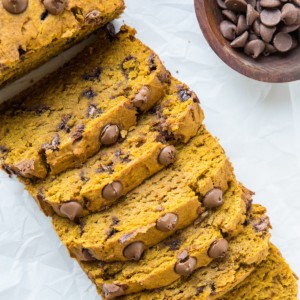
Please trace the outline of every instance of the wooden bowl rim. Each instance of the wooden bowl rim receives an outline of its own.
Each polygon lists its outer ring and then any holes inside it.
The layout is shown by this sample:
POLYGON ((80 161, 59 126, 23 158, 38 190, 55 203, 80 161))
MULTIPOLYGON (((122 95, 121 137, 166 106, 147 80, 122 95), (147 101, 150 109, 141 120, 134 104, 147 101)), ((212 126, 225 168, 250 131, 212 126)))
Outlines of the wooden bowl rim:
POLYGON ((216 1, 214 0, 194 0, 195 11, 199 25, 205 38, 215 53, 230 67, 241 74, 253 79, 260 81, 274 83, 283 83, 295 81, 300 79, 300 55, 299 58, 299 67, 296 71, 292 72, 286 72, 283 67, 280 73, 277 69, 276 72, 271 72, 258 67, 257 68, 253 67, 260 64, 254 61, 252 69, 247 62, 239 55, 235 57, 232 53, 230 46, 226 47, 223 47, 220 42, 217 38, 211 27, 208 19, 206 13, 205 5, 205 1, 216 1))

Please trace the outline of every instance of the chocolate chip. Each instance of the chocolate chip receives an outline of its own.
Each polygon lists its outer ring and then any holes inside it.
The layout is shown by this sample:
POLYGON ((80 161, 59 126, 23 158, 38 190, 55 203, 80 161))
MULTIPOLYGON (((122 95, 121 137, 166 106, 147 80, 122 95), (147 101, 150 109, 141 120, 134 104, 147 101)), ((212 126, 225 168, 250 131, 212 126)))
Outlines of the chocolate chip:
POLYGON ((67 4, 67 1, 65 0, 43 0, 43 3, 48 12, 53 15, 57 15, 61 14, 64 10, 67 4))
POLYGON ((234 40, 236 35, 236 25, 226 20, 220 23, 220 28, 221 32, 224 37, 225 38, 230 41, 234 40))
POLYGON ((202 287, 197 287, 196 290, 196 296, 197 296, 203 293, 205 288, 205 286, 200 286, 202 287))
POLYGON ((236 30, 236 33, 238 36, 245 32, 248 28, 247 22, 246 21, 246 17, 244 15, 240 15, 238 19, 236 30))
POLYGON ((107 30, 110 36, 110 37, 115 38, 116 36, 116 31, 115 27, 113 23, 108 23, 106 26, 106 30, 107 30))
POLYGON ((254 9, 254 7, 249 4, 248 3, 247 8, 246 21, 248 26, 251 26, 255 20, 259 17, 259 13, 254 9))
POLYGON ((235 48, 240 48, 244 47, 248 39, 249 35, 249 34, 246 30, 245 32, 234 40, 232 41, 230 45, 235 48))
POLYGON ((87 117, 91 117, 93 118, 98 116, 102 114, 102 110, 97 107, 96 105, 92 104, 88 106, 87 113, 87 117))
POLYGON ((95 69, 91 71, 91 73, 83 75, 82 78, 87 81, 94 81, 98 80, 99 81, 101 73, 102 73, 102 69, 100 67, 96 67, 95 69))
POLYGON ((274 47, 280 52, 286 52, 290 50, 292 48, 293 42, 291 35, 287 33, 280 32, 275 35, 273 42, 274 47))
POLYGON ((149 99, 151 92, 149 87, 147 86, 143 86, 140 90, 135 96, 132 101, 133 105, 137 108, 141 108, 142 106, 146 105, 149 99))
POLYGON ((115 216, 112 216, 112 225, 114 225, 114 226, 118 224, 119 224, 120 220, 115 216))
POLYGON ((73 201, 69 202, 62 204, 60 208, 60 212, 65 216, 69 218, 72 221, 76 219, 77 217, 81 216, 83 212, 83 208, 81 204, 77 202, 73 201))
POLYGON ((270 27, 263 25, 265 24, 260 24, 260 33, 261 37, 266 43, 270 43, 272 41, 274 33, 275 33, 276 29, 276 27, 270 27))
POLYGON ((102 22, 101 12, 98 10, 93 10, 89 12, 88 12, 85 18, 85 24, 92 25, 96 25, 102 22))
POLYGON ((293 25, 286 25, 280 28, 280 32, 286 33, 290 33, 295 31, 300 28, 300 23, 299 25, 297 24, 293 25))
POLYGON ((123 253, 124 257, 128 258, 130 260, 139 261, 142 256, 143 252, 144 254, 145 246, 144 244, 145 243, 137 241, 139 242, 134 242, 130 244, 124 249, 123 253))
POLYGON ((60 138, 59 134, 55 134, 55 135, 50 144, 48 143, 42 145, 42 150, 46 151, 49 150, 57 151, 58 149, 59 144, 60 146, 60 138))
POLYGON ((173 146, 168 146, 164 148, 163 148, 160 153, 158 157, 158 161, 161 165, 168 166, 174 163, 176 156, 176 148, 173 146))
POLYGON ((227 8, 225 4, 225 0, 217 0, 217 2, 218 6, 222 9, 226 9, 227 8))
POLYGON ((176 149, 174 146, 170 145, 171 146, 166 146, 166 147, 162 149, 158 157, 158 162, 161 164, 165 166, 167 166, 174 163, 175 162, 176 154, 176 149))
POLYGON ((91 99, 92 99, 97 96, 97 93, 93 91, 91 87, 85 90, 81 93, 81 98, 86 97, 84 98, 91 99))
POLYGON ((187 276, 191 274, 194 271, 197 264, 197 259, 194 257, 190 257, 187 250, 184 250, 183 252, 179 254, 178 258, 178 262, 175 265, 174 271, 178 274, 182 276, 187 276))
POLYGON ((112 183, 107 185, 103 188, 102 195, 103 198, 110 201, 114 201, 118 199, 122 196, 123 191, 123 187, 121 183, 122 182, 116 181, 112 183))
POLYGON ((247 4, 245 0, 225 0, 225 4, 227 8, 237 12, 245 12, 247 8, 247 4))
POLYGON ((215 240, 217 241, 213 242, 208 251, 208 256, 213 259, 222 258, 224 258, 228 250, 229 246, 228 241, 225 239, 221 239, 219 240, 215 240))
POLYGON ((257 58, 264 52, 265 48, 265 43, 262 41, 258 39, 256 39, 247 43, 244 49, 245 53, 250 56, 254 58, 257 58))
POLYGON ((207 208, 215 208, 221 206, 223 203, 223 193, 221 189, 215 188, 211 190, 204 196, 203 203, 203 205, 207 208))
POLYGON ((178 222, 178 217, 176 214, 172 213, 167 213, 162 217, 158 219, 156 223, 156 227, 159 231, 163 232, 167 232, 171 231, 175 229, 178 222))
POLYGON ((71 115, 63 115, 61 121, 61 122, 58 127, 60 129, 58 130, 63 130, 67 132, 68 134, 70 131, 70 130, 67 124, 71 118, 71 115))
POLYGON ((154 71, 157 70, 157 66, 155 60, 155 56, 153 53, 149 56, 148 60, 149 68, 152 73, 154 71))
POLYGON ((85 130, 85 126, 86 125, 82 124, 78 126, 75 131, 72 135, 72 137, 74 140, 75 141, 81 140, 83 136, 84 128, 85 130))
POLYGON ((176 238, 172 238, 174 237, 167 239, 163 242, 165 246, 169 247, 170 250, 174 251, 179 250, 181 242, 176 238))
POLYGON ((284 1, 276 0, 260 0, 260 2, 259 2, 261 7, 268 8, 275 8, 279 7, 282 3, 280 3, 284 1))
POLYGON ((237 23, 238 19, 237 14, 234 12, 230 10, 223 10, 222 13, 228 20, 235 24, 237 23))
POLYGON ((282 8, 281 15, 281 20, 287 25, 292 25, 296 23, 298 18, 299 9, 294 6, 294 5, 290 3, 286 3, 282 8))
POLYGON ((185 102, 191 98, 191 93, 190 91, 183 89, 181 89, 178 91, 178 95, 181 101, 181 102, 185 102))
POLYGON ((216 287, 214 283, 213 283, 210 285, 211 291, 210 295, 212 296, 216 295, 216 287))
POLYGON ((5 154, 9 152, 9 150, 6 146, 2 145, 0 145, 0 152, 4 154, 5 154))
POLYGON ((114 172, 113 165, 113 161, 111 164, 105 165, 101 163, 100 164, 100 168, 96 169, 95 173, 102 173, 109 172, 107 173, 112 174, 114 172))
POLYGON ((187 249, 184 250, 180 253, 179 253, 177 257, 180 262, 184 261, 189 258, 189 254, 187 249))
POLYGON ((258 221, 254 222, 253 226, 256 231, 261 232, 267 231, 270 227, 270 221, 268 217, 261 217, 258 221))
POLYGON ((100 138, 101 143, 104 145, 111 145, 117 142, 118 139, 120 135, 120 130, 118 126, 116 125, 108 125, 106 126, 105 126, 101 133, 100 138))
POLYGON ((19 14, 23 12, 27 9, 28 5, 28 0, 2 0, 3 7, 10 13, 15 14, 19 14))
POLYGON ((93 257, 88 249, 83 249, 82 252, 82 256, 81 261, 87 261, 85 262, 94 261, 97 260, 93 257))
POLYGON ((89 178, 85 177, 85 173, 84 170, 81 170, 80 173, 80 180, 83 182, 88 182, 89 180, 89 178))
POLYGON ((107 234, 107 238, 110 238, 120 231, 116 230, 118 229, 112 228, 108 230, 107 234))
POLYGON ((298 6, 300 6, 300 0, 291 0, 292 2, 298 6))
POLYGON ((260 19, 261 21, 264 25, 272 27, 278 25, 281 20, 281 11, 278 9, 263 9, 260 15, 260 19))
POLYGON ((106 300, 107 299, 113 299, 120 296, 124 295, 127 288, 127 286, 125 285, 110 284, 104 283, 102 288, 103 294, 106 300))
POLYGON ((257 36, 260 36, 260 27, 261 23, 259 19, 256 19, 253 24, 252 27, 252 28, 254 32, 257 36))

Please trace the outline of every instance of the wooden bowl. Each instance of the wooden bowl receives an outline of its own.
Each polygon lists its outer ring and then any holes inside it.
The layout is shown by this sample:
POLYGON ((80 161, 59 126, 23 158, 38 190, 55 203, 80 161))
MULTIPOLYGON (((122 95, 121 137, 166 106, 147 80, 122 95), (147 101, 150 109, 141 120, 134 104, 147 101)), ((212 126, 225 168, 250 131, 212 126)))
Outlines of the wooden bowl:
POLYGON ((300 79, 300 46, 299 46, 287 54, 278 54, 266 57, 263 56, 256 60, 246 55, 242 52, 231 47, 229 43, 222 35, 219 28, 219 24, 223 19, 222 15, 216 0, 194 0, 196 13, 200 27, 206 39, 211 47, 220 58, 229 66, 240 73, 251 78, 261 81, 268 82, 278 83, 295 81, 300 79))

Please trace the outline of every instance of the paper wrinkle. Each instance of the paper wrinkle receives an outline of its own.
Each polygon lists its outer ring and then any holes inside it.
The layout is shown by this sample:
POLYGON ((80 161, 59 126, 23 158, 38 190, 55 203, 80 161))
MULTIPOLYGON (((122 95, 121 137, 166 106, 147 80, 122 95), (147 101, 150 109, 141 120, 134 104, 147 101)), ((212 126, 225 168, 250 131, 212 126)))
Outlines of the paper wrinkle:
MULTIPOLYGON (((126 22, 138 30, 138 37, 156 51, 174 75, 189 85, 197 92, 206 115, 205 125, 219 139, 232 161, 239 180, 256 192, 255 201, 267 206, 273 227, 273 241, 279 248, 297 274, 300 275, 299 255, 300 251, 300 225, 299 221, 300 209, 299 193, 300 187, 300 82, 276 85, 258 82, 247 78, 233 71, 220 60, 210 48, 201 33, 194 13, 193 0, 127 0, 127 9, 125 15, 118 23, 126 22)), ((37 205, 24 190, 23 185, 0 171, 0 299, 11 300, 93 300, 100 299, 95 288, 77 264, 70 258, 66 249, 62 246, 51 225, 50 220, 43 216, 37 205)), ((38 78, 48 70, 47 66, 0 92, 0 101, 22 88, 30 78, 38 78)), ((50 63, 52 68, 63 63, 73 50, 60 56, 50 63)))

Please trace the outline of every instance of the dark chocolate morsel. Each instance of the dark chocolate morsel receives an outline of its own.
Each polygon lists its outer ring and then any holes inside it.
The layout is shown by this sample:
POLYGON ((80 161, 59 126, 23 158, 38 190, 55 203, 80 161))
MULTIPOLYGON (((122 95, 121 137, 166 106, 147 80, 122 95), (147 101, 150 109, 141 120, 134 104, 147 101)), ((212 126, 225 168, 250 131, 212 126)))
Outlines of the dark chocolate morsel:
POLYGON ((121 182, 117 181, 110 183, 103 188, 102 194, 103 198, 110 201, 114 201, 118 199, 122 196, 123 192, 123 187, 121 182))
POLYGON ((188 252, 189 251, 185 250, 179 254, 177 263, 175 265, 174 269, 176 273, 182 276, 187 276, 191 274, 194 271, 197 264, 197 259, 194 257, 190 257, 188 252))
POLYGON ((65 0, 43 0, 43 3, 48 12, 53 15, 57 15, 61 14, 64 10, 67 4, 67 1, 65 0))
POLYGON ((213 259, 222 258, 224 258, 228 250, 229 246, 228 241, 225 239, 221 239, 219 240, 215 240, 217 241, 213 242, 208 251, 208 256, 213 259))
POLYGON ((173 230, 175 229, 178 222, 178 217, 176 214, 172 213, 168 213, 166 214, 157 220, 156 224, 156 228, 160 231, 164 232, 168 232, 173 230))
POLYGON ((143 86, 140 90, 135 96, 132 101, 133 105, 137 108, 141 108, 143 105, 147 104, 148 100, 150 96, 150 88, 147 86, 143 86))
POLYGON ((158 162, 163 165, 166 166, 167 166, 174 163, 176 156, 176 149, 174 146, 170 145, 171 146, 166 146, 166 147, 162 149, 158 157, 158 162))
POLYGON ((223 203, 223 193, 221 189, 215 188, 211 190, 204 196, 203 203, 203 205, 207 208, 215 208, 221 206, 223 203))
POLYGON ((110 284, 104 283, 102 289, 105 299, 113 299, 120 296, 124 295, 126 288, 126 286, 124 285, 110 284))
POLYGON ((124 257, 125 257, 130 260, 139 261, 142 256, 144 252, 145 248, 145 246, 143 242, 141 242, 137 241, 130 244, 124 249, 123 253, 124 257))
POLYGON ((28 5, 28 0, 2 0, 2 3, 5 10, 12 14, 19 14, 23 12, 27 9, 28 5))
POLYGON ((116 125, 108 125, 106 126, 105 126, 101 133, 100 138, 101 143, 104 145, 111 145, 117 142, 118 139, 120 135, 120 130, 118 126, 116 125))
POLYGON ((63 215, 67 217, 71 220, 73 221, 73 220, 81 215, 83 211, 83 208, 81 204, 75 201, 72 201, 65 203, 60 206, 60 211, 63 215))

